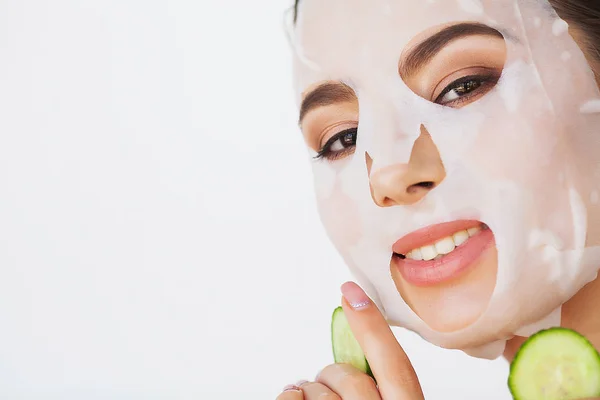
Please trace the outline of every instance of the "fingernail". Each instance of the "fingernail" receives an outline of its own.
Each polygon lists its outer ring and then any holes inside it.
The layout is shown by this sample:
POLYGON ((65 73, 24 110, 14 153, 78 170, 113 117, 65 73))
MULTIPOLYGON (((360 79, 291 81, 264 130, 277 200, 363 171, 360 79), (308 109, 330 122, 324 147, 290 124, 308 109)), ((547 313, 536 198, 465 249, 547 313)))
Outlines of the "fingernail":
POLYGON ((368 297, 365 293, 356 283, 352 282, 347 282, 342 285, 341 289, 343 296, 350 305, 355 309, 359 310, 367 307, 371 303, 368 297))
POLYGON ((299 381, 295 384, 298 387, 300 387, 305 384, 309 382, 305 380, 301 380, 299 381))
POLYGON ((283 388, 283 392, 292 391, 300 391, 300 388, 298 386, 289 384, 291 385, 288 385, 283 388))

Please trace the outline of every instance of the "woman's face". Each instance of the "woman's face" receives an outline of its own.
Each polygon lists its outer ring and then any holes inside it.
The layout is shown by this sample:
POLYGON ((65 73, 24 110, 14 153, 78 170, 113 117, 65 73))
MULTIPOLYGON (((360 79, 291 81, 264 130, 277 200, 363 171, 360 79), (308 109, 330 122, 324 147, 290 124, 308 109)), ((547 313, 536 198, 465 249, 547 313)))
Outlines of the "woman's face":
POLYGON ((541 6, 514 7, 508 2, 415 0, 374 1, 348 0, 302 0, 296 31, 296 83, 301 104, 300 125, 307 144, 312 151, 318 202, 322 219, 333 241, 352 270, 382 306, 391 320, 420 332, 456 333, 474 324, 489 309, 494 295, 498 297, 491 320, 496 322, 498 312, 514 316, 521 312, 505 301, 507 296, 521 301, 535 299, 539 306, 526 308, 526 317, 492 328, 500 333, 478 333, 480 338, 437 343, 447 347, 477 345, 510 336, 520 326, 537 321, 562 304, 584 277, 566 279, 561 275, 566 268, 577 270, 576 252, 584 246, 597 245, 598 234, 590 235, 585 223, 598 214, 598 153, 591 151, 587 134, 597 117, 582 117, 581 108, 599 97, 597 87, 590 87, 591 70, 561 21, 541 6), (551 292, 534 294, 541 273, 551 292), (408 313, 419 318, 411 322, 408 313))

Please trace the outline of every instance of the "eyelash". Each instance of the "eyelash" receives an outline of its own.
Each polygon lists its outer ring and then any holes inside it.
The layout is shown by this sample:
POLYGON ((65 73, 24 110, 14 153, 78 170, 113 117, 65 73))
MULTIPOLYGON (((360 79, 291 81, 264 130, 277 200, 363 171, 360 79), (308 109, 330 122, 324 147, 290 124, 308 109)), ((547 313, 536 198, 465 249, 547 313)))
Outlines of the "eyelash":
POLYGON ((492 74, 485 75, 470 75, 456 80, 446 87, 437 97, 434 101, 434 103, 449 107, 455 107, 471 100, 475 96, 484 94, 492 88, 498 81, 499 77, 492 74), (444 96, 457 89, 462 87, 465 91, 463 95, 456 94, 457 98, 451 101, 444 103, 441 102, 444 96), (479 86, 469 89, 468 84, 472 83, 476 82, 479 86), (480 93, 483 89, 484 93, 480 93))
MULTIPOLYGON (((450 107, 456 107, 470 100, 475 96, 484 94, 492 88, 498 81, 500 77, 491 74, 485 75, 470 75, 456 80, 446 87, 435 100, 434 103, 450 107), (463 95, 456 94, 458 97, 454 100, 442 104, 441 99, 452 91, 462 87, 465 91, 463 95), (479 85, 478 86, 469 88, 468 85, 475 82, 479 85), (485 92, 481 93, 482 89, 485 92)), ((352 128, 341 131, 330 138, 322 147, 314 158, 318 160, 325 159, 331 161, 335 161, 353 153, 357 138, 358 128, 352 128), (347 146, 342 142, 343 150, 334 151, 330 149, 335 143, 341 140, 350 135, 349 139, 351 144, 347 146)))
POLYGON ((354 152, 354 147, 356 143, 357 138, 358 128, 352 128, 341 131, 333 136, 325 143, 317 154, 314 158, 317 159, 326 159, 332 161, 342 158, 354 152), (348 135, 351 143, 347 148, 344 143, 341 143, 343 150, 334 151, 330 148, 337 142, 342 140, 348 135))

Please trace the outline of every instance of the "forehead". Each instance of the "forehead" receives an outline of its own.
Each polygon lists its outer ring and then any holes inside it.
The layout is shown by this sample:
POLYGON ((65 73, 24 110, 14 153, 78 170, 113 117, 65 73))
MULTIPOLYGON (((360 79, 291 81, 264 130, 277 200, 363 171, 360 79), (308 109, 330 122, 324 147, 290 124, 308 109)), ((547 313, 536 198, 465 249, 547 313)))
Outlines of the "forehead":
MULTIPOLYGON (((317 82, 330 79, 358 80, 363 74, 386 76, 397 73, 398 62, 402 53, 413 45, 449 25, 462 22, 473 22, 485 24, 514 36, 519 37, 524 28, 518 0, 311 0, 300 0, 299 12, 295 34, 296 56, 296 76, 298 89, 303 91, 317 82)), ((539 14, 546 13, 546 2, 541 0, 527 0, 529 7, 539 7, 539 14)))

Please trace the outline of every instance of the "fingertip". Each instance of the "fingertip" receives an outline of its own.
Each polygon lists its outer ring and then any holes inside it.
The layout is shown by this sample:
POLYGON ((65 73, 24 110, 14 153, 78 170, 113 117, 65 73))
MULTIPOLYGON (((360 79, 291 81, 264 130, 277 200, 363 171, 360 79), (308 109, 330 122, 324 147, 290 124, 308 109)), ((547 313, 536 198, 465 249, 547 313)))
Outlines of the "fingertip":
POLYGON ((343 297, 346 303, 356 310, 364 309, 370 305, 371 301, 367 295, 364 291, 360 286, 353 282, 350 281, 345 283, 341 286, 341 290, 343 297))
POLYGON ((315 377, 315 381, 318 381, 321 374, 322 370, 319 370, 316 375, 315 377))
POLYGON ((345 290, 351 290, 355 288, 362 290, 359 285, 352 281, 347 281, 341 285, 341 290, 343 294, 345 290))
POLYGON ((282 392, 289 392, 291 391, 300 392, 301 390, 299 386, 295 384, 288 384, 290 385, 286 385, 282 390, 282 392))

